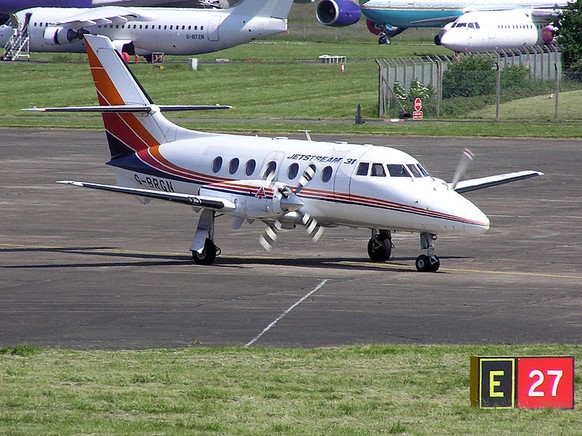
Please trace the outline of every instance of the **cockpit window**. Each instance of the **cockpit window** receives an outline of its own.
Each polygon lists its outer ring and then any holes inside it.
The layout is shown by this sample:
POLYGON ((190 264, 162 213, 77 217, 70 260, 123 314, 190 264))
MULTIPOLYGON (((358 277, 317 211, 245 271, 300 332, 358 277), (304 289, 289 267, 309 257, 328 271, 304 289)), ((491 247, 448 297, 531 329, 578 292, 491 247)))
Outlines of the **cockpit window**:
POLYGON ((357 168, 356 175, 361 176, 366 176, 368 173, 369 167, 369 163, 365 162, 360 162, 357 168))
POLYGON ((424 177, 428 177, 430 175, 428 171, 420 164, 416 164, 416 166, 420 171, 423 175, 424 177))
POLYGON ((382 177, 386 177, 386 173, 384 167, 382 163, 373 163, 372 166, 371 172, 370 176, 382 177))
POLYGON ((415 164, 408 164, 407 167, 414 177, 418 178, 422 178, 423 176, 422 174, 415 164))
POLYGON ((391 177, 411 177, 404 165, 400 164, 388 164, 387 167, 391 177))

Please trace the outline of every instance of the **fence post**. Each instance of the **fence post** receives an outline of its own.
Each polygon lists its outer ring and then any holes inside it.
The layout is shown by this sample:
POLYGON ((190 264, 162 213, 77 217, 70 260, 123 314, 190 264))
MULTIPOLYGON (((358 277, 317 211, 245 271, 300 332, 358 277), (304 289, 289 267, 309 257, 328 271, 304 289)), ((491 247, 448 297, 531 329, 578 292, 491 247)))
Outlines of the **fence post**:
POLYGON ((496 63, 496 117, 496 121, 499 121, 500 117, 500 108, 501 82, 500 77, 501 79, 501 68, 500 63, 498 60, 496 63))
POLYGON ((558 118, 559 103, 560 81, 560 70, 559 72, 560 67, 558 62, 557 61, 554 63, 555 69, 555 84, 556 82, 555 89, 555 107, 554 120, 556 121, 558 118))

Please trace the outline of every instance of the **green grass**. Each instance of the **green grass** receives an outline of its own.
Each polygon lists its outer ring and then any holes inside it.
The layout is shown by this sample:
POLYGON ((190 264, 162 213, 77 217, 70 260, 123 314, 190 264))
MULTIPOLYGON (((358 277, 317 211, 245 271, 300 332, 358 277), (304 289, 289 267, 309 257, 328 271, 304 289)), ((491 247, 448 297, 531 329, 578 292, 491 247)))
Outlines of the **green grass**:
MULTIPOLYGON (((579 430, 580 405, 573 410, 478 410, 469 405, 469 355, 574 355, 580 374, 582 351, 581 346, 549 345, 521 346, 358 346, 324 349, 197 349, 122 351, 82 351, 46 349, 24 354, 0 353, 0 434, 71 434, 88 433, 111 434, 330 434, 576 434, 579 430)), ((576 395, 580 397, 580 375, 576 379, 576 395)))
MULTIPOLYGON (((500 105, 500 119, 509 120, 521 119, 538 120, 553 120, 556 101, 553 93, 533 97, 510 101, 500 105)), ((575 90, 560 93, 558 103, 558 112, 564 114, 571 114, 571 118, 578 118, 582 117, 582 90, 575 90)), ((467 114, 468 118, 479 118, 488 119, 495 118, 495 106, 490 106, 467 114)))

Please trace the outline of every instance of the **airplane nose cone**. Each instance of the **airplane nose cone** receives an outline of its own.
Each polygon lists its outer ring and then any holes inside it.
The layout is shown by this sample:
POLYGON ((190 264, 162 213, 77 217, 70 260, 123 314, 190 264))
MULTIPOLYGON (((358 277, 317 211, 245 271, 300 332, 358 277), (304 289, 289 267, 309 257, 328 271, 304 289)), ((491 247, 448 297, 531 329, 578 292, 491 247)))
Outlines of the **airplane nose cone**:
POLYGON ((447 48, 457 52, 466 50, 466 48, 461 42, 455 33, 457 33, 453 30, 449 30, 443 34, 440 38, 441 45, 447 48))

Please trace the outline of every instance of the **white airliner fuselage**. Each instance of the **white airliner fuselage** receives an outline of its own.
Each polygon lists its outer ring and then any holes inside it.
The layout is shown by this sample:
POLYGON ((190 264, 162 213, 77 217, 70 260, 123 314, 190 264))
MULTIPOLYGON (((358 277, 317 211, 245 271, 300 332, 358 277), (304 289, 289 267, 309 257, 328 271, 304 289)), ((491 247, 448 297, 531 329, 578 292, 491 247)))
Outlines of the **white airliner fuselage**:
MULTIPOLYGON (((421 247, 428 253, 417 258, 416 266, 419 271, 436 271, 441 263, 433 250, 437 234, 477 235, 486 231, 491 223, 485 214, 459 193, 541 175, 533 170, 459 182, 464 163, 450 184, 430 176, 417 160, 404 152, 392 148, 367 145, 204 133, 180 128, 162 115, 165 110, 225 108, 221 107, 183 107, 155 105, 143 90, 106 37, 86 35, 87 51, 100 105, 96 107, 46 108, 35 111, 102 112, 111 156, 108 164, 115 169, 117 185, 106 185, 83 182, 61 181, 66 184, 186 204, 201 212, 191 248, 193 259, 200 264, 211 264, 219 251, 214 242, 214 218, 223 214, 234 219, 233 227, 238 228, 245 222, 262 221, 266 227, 260 242, 267 250, 272 247, 281 229, 303 226, 316 241, 324 228, 342 226, 363 227, 373 230, 367 253, 373 261, 387 261, 392 251, 391 231, 420 232, 421 247)), ((473 159, 467 151, 464 156, 473 159)))
MULTIPOLYGON (((232 8, 223 10, 209 9, 149 8, 125 7, 109 7, 85 9, 65 8, 34 8, 21 11, 16 14, 20 30, 27 23, 30 40, 30 52, 85 52, 83 34, 99 34, 109 37, 117 49, 131 54, 146 55, 156 52, 174 55, 192 55, 213 52, 245 43, 255 39, 287 31, 287 15, 294 0, 244 0, 232 8)), ((0 45, 4 46, 15 30, 9 25, 0 26, 0 45)))
POLYGON ((478 12, 469 12, 459 18, 447 28, 443 29, 440 41, 442 45, 457 52, 469 51, 474 52, 516 48, 527 46, 549 44, 554 41, 555 30, 552 26, 548 25, 551 15, 545 12, 542 16, 536 16, 536 11, 529 9, 519 9, 521 10, 478 12))

